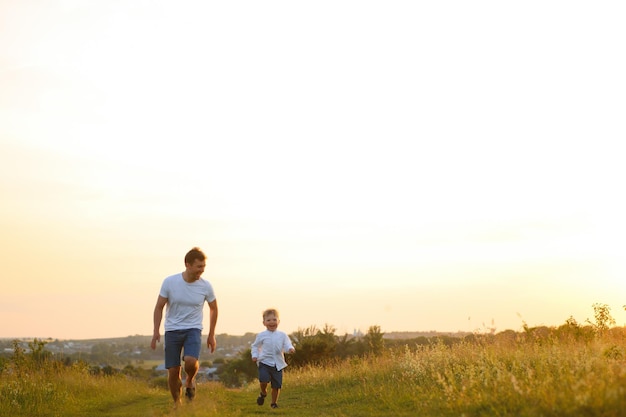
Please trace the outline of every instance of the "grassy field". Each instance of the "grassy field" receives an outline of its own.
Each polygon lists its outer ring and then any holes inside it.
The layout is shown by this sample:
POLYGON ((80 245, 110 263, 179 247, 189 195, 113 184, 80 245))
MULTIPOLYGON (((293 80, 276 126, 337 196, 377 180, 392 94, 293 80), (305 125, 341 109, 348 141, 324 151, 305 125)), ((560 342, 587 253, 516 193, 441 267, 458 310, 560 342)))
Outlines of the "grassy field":
POLYGON ((120 417, 165 416, 228 416, 275 415, 306 417, 347 416, 518 416, 523 417, 560 416, 626 416, 626 332, 621 328, 592 338, 555 338, 549 335, 515 334, 481 338, 448 346, 437 342, 427 346, 407 346, 373 357, 351 359, 319 366, 287 370, 278 410, 270 410, 269 401, 262 407, 256 405, 257 383, 237 389, 228 389, 215 382, 199 384, 195 401, 173 411, 169 393, 162 385, 156 386, 149 381, 133 379, 123 375, 91 376, 85 366, 66 367, 53 364, 34 365, 23 358, 3 366, 0 381, 0 415, 9 417, 56 416, 105 416, 120 417))

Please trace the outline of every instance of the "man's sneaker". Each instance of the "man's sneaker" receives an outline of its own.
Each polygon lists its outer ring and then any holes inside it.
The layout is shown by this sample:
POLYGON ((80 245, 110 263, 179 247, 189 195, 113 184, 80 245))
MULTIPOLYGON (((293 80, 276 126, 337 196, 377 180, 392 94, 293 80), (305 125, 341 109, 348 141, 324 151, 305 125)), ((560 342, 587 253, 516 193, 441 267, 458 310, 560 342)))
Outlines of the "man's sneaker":
POLYGON ((257 399, 257 404, 260 406, 264 404, 265 396, 266 398, 267 394, 263 395, 265 394, 260 393, 257 399))
POLYGON ((191 388, 187 387, 185 393, 186 398, 187 396, 188 401, 192 401, 194 399, 195 395, 195 388, 191 388))
POLYGON ((276 403, 272 403, 271 406, 272 409, 274 409, 278 408, 278 405, 276 403))

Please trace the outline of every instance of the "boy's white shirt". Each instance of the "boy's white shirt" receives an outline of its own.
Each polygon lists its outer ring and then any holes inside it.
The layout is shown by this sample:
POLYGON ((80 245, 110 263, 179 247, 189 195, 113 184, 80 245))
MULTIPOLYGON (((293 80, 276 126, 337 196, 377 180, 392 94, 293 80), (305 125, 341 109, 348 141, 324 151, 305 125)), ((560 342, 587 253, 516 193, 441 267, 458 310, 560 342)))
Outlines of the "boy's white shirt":
POLYGON ((275 366, 279 371, 287 367, 284 357, 284 352, 294 348, 290 339, 287 334, 279 330, 272 331, 266 330, 261 332, 256 336, 255 340, 251 346, 251 352, 252 358, 257 358, 257 363, 260 362, 270 366, 275 366))

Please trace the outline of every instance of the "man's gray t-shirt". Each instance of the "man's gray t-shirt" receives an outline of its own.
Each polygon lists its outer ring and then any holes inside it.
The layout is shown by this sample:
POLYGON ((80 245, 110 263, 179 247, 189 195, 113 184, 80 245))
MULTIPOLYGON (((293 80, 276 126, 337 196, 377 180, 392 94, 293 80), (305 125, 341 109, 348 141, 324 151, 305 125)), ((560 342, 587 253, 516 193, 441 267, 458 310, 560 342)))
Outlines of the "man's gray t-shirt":
POLYGON ((160 292, 160 296, 168 299, 165 322, 164 327, 165 331, 193 329, 192 328, 203 330, 203 308, 205 302, 211 302, 216 299, 213 288, 209 282, 201 278, 191 283, 186 282, 183 278, 182 272, 168 277, 163 282, 160 292))

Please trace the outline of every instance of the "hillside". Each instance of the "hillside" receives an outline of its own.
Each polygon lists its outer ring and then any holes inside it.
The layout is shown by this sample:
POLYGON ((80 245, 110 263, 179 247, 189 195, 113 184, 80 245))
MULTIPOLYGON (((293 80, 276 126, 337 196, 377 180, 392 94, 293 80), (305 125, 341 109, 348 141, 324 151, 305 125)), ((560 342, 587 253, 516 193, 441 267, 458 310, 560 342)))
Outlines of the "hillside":
POLYGON ((626 408, 626 328, 602 329, 572 325, 556 329, 476 336, 451 344, 435 343, 386 349, 377 355, 368 355, 320 364, 286 368, 279 410, 256 406, 258 383, 254 380, 237 389, 230 389, 217 382, 198 382, 197 400, 174 411, 163 377, 145 379, 126 373, 93 375, 82 363, 62 365, 36 352, 28 354, 18 349, 10 359, 0 361, 0 415, 15 417, 81 417, 85 416, 134 417, 188 416, 205 417, 219 416, 278 415, 304 417, 369 417, 373 416, 468 417, 512 416, 521 417, 622 417, 626 408))

